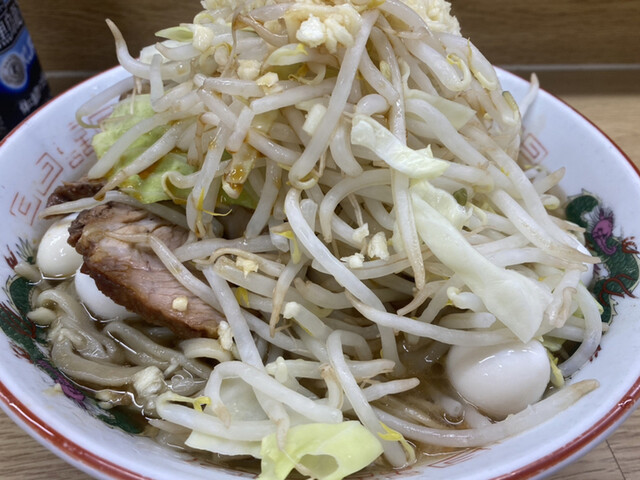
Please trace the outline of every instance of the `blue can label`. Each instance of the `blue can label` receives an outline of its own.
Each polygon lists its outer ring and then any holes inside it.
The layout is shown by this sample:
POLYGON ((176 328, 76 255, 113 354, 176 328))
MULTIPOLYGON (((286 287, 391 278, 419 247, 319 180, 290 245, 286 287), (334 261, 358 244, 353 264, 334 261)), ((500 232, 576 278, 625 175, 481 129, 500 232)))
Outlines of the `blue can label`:
POLYGON ((0 51, 4 51, 6 48, 10 47, 24 27, 24 22, 17 4, 13 0, 9 0, 0 6, 0 51))
POLYGON ((17 4, 14 0, 0 0, 0 138, 4 135, 25 117, 48 99, 49 95, 49 89, 48 84, 39 64, 34 47, 17 4))

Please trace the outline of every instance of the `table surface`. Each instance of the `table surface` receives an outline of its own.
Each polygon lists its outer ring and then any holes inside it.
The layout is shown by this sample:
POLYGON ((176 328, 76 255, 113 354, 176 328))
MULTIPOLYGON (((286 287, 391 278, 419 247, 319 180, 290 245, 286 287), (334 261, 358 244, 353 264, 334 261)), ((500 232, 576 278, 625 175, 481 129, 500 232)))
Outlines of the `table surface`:
MULTIPOLYGON (((640 71, 624 72, 586 72, 552 73, 541 75, 543 87, 556 94, 590 119, 621 147, 636 164, 640 166, 640 86, 640 71)), ((628 480, 640 478, 640 409, 633 414, 606 440, 576 462, 562 469, 550 478, 554 480, 628 480)), ((17 427, 4 413, 0 411, 0 479, 7 480, 63 479, 70 480, 87 480, 89 476, 62 461, 17 427)))

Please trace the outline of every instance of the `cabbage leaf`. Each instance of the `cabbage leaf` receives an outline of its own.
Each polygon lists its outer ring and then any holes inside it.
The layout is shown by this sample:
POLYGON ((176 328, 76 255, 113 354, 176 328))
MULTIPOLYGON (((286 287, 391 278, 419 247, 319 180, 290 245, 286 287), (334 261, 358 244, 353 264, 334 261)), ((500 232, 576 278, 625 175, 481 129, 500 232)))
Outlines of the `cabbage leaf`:
POLYGON ((430 179, 441 175, 448 168, 449 162, 434 157, 430 148, 419 150, 413 150, 402 143, 393 133, 369 116, 362 114, 355 114, 352 121, 351 140, 352 144, 366 147, 372 151, 392 168, 407 175, 411 178, 425 178, 430 179))
POLYGON ((313 423, 295 426, 289 429, 283 450, 279 448, 275 432, 262 440, 261 455, 262 459, 259 480, 284 480, 294 467, 311 478, 323 480, 339 480, 365 467, 375 460, 383 451, 381 443, 376 437, 357 421, 349 421, 336 424, 313 423))
POLYGON ((422 196, 420 189, 411 189, 411 197, 417 230, 421 238, 439 260, 461 277, 470 290, 479 297, 490 312, 522 341, 526 343, 534 337, 542 322, 545 310, 552 300, 551 293, 538 283, 518 272, 497 266, 477 251, 464 237, 460 230, 447 219, 437 208, 437 203, 432 205, 434 197, 430 195, 422 196))
MULTIPOLYGON (((186 200, 189 191, 177 189, 173 190, 171 196, 164 190, 162 177, 165 172, 175 171, 187 176, 194 172, 195 168, 188 164, 186 154, 178 149, 174 149, 146 170, 130 177, 120 184, 120 189, 142 203, 152 203, 172 199, 186 200)), ((115 105, 113 112, 101 125, 102 131, 94 136, 92 143, 98 159, 127 131, 142 120, 152 117, 155 113, 152 108, 149 95, 137 95, 134 97, 128 98, 115 105)), ((117 163, 106 177, 110 178, 122 168, 130 164, 143 152, 154 144, 168 129, 169 125, 163 125, 139 137, 125 151, 117 163)))
POLYGON ((193 173, 195 169, 191 166, 187 164, 186 155, 183 154, 170 152, 148 169, 139 174, 133 175, 120 184, 119 189, 135 198, 143 204, 147 204, 172 199, 186 201, 190 190, 173 188, 170 197, 163 187, 164 182, 163 175, 168 172, 175 171, 183 175, 187 175, 193 173))

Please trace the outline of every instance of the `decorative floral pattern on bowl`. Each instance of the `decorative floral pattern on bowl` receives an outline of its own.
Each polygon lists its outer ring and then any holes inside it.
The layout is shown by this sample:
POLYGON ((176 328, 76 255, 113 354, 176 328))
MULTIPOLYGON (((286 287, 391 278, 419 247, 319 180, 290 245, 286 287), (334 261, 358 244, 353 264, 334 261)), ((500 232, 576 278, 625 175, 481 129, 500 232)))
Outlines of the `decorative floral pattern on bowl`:
MULTIPOLYGON (((65 378, 47 359, 44 332, 27 318, 31 285, 12 271, 19 259, 33 261, 33 247, 47 225, 37 217, 50 191, 63 181, 81 176, 89 163, 91 133, 75 125, 75 111, 82 103, 127 74, 119 67, 95 77, 50 103, 0 144, 0 212, 3 222, 0 238, 5 262, 0 262, 0 280, 5 281, 0 303, 0 407, 44 443, 73 464, 99 478, 153 479, 200 478, 228 479, 255 475, 202 464, 186 454, 162 447, 142 435, 132 435, 138 428, 114 410, 104 411, 87 391, 65 378)), ((570 196, 567 211, 568 219, 584 227, 589 248, 604 260, 595 271, 591 289, 603 307, 603 320, 611 324, 596 358, 573 376, 574 381, 595 377, 602 386, 556 418, 522 434, 486 448, 472 449, 397 473, 398 478, 452 479, 535 478, 548 473, 591 447, 613 429, 630 413, 629 406, 640 398, 640 326, 636 312, 640 305, 635 292, 639 280, 640 259, 634 238, 640 237, 640 226, 630 205, 640 205, 640 178, 629 160, 598 130, 576 112, 543 91, 525 119, 522 153, 528 161, 553 169, 563 166, 568 170, 561 186, 570 196)), ((502 83, 518 100, 527 92, 527 82, 500 71, 502 83)))

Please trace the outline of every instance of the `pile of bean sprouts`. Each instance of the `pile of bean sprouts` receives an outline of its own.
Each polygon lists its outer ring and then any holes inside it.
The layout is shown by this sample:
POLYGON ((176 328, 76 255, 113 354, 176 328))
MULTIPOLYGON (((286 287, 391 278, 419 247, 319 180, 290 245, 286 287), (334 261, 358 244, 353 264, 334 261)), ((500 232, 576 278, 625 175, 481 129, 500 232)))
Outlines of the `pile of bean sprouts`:
MULTIPOLYGON (((226 316, 215 337, 171 341, 169 330, 142 324, 133 319, 96 323, 74 296, 72 282, 45 282, 34 297, 33 318, 48 325, 53 361, 74 380, 94 387, 104 406, 134 403, 170 443, 194 433, 208 435, 210 450, 223 455, 254 455, 261 439, 275 432, 281 441, 292 426, 311 422, 334 423, 356 418, 382 441, 385 462, 398 469, 416 459, 406 441, 449 448, 487 445, 545 421, 595 387, 595 381, 567 385, 524 411, 497 422, 487 418, 443 383, 425 385, 423 372, 444 356, 449 345, 490 345, 534 338, 579 342, 579 348, 560 359, 559 371, 569 377, 597 350, 602 328, 597 305, 580 280, 595 261, 582 245, 580 228, 562 219, 562 196, 556 188, 565 171, 550 172, 519 157, 521 118, 535 98, 536 84, 520 106, 502 88, 492 65, 460 32, 446 2, 433 0, 329 1, 284 0, 243 2, 206 0, 193 22, 163 33, 170 38, 143 50, 140 59, 133 59, 118 28, 111 22, 120 64, 133 75, 96 96, 77 112, 80 123, 91 114, 115 99, 126 102, 147 91, 155 114, 131 127, 90 169, 89 178, 107 180, 98 196, 48 208, 49 216, 77 211, 109 201, 121 201, 146 209, 191 231, 188 242, 173 251, 152 235, 119 238, 153 250, 181 284, 226 316), (141 203, 117 189, 124 180, 148 169, 172 150, 185 153, 195 174, 165 173, 165 188, 189 189, 186 205, 141 203), (236 199, 247 188, 259 195, 242 235, 230 238, 219 215, 237 207, 221 204, 221 192, 236 199), (167 126, 164 135, 130 164, 114 173, 112 169, 133 141, 159 126, 167 126), (442 411, 465 420, 455 428, 443 425, 442 411)), ((40 277, 23 264, 25 276, 40 277)))

